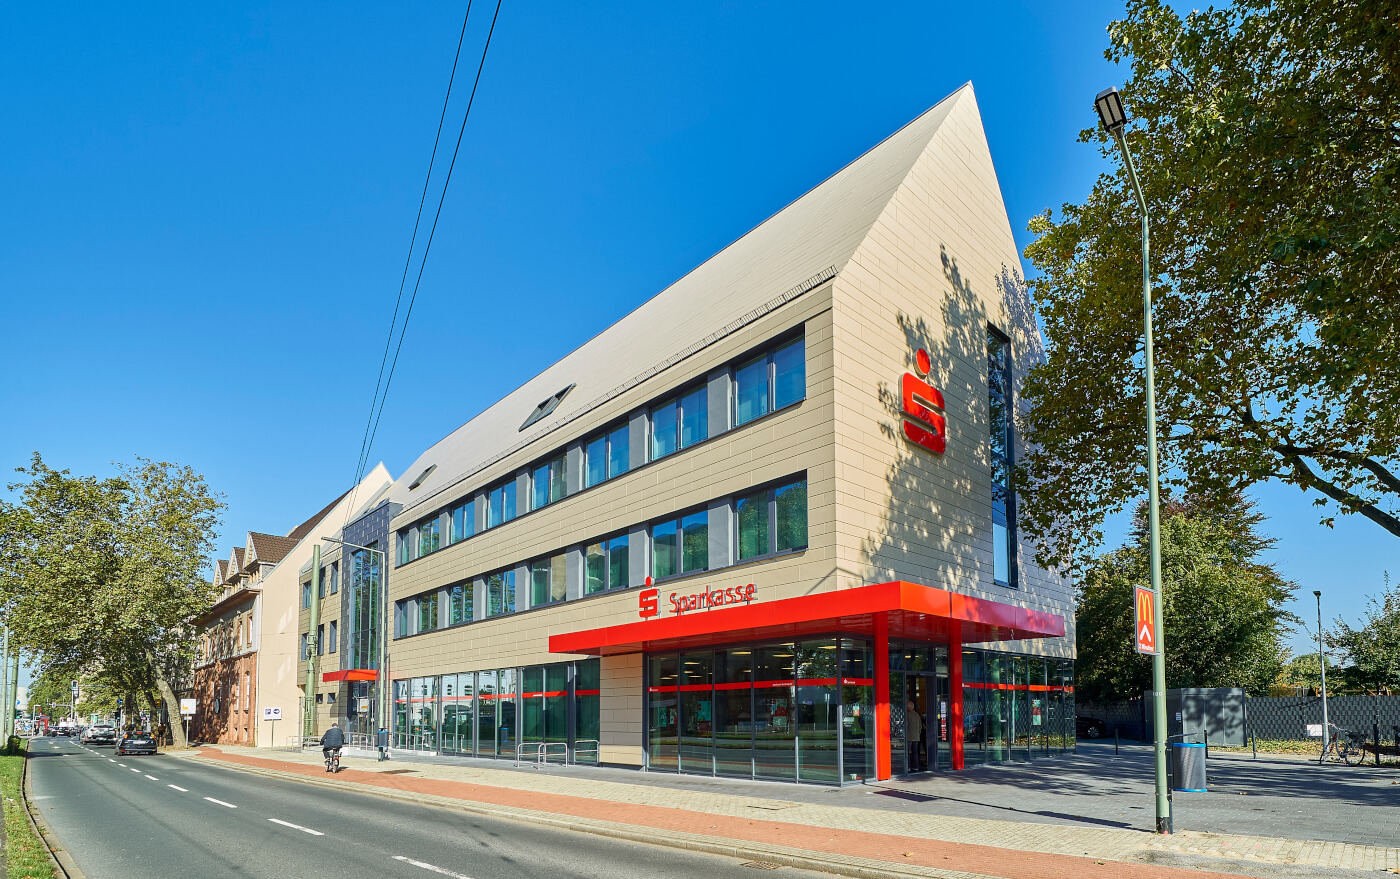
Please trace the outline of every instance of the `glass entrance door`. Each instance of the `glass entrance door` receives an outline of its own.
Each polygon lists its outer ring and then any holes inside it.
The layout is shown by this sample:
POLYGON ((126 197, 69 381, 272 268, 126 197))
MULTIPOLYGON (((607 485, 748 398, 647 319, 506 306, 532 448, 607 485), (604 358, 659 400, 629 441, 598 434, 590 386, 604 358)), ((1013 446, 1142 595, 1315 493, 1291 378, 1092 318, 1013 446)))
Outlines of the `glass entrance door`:
POLYGON ((905 771, 910 772, 947 769, 951 766, 950 691, 948 675, 943 671, 913 672, 904 674, 905 720, 905 771))

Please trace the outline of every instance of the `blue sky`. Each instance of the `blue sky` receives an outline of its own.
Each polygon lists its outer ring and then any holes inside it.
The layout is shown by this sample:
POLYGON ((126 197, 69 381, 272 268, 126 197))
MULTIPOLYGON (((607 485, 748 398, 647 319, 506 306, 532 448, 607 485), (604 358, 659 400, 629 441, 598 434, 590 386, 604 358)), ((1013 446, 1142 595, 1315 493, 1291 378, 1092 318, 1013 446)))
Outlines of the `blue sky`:
MULTIPOLYGON (((0 107, 8 131, 0 146, 6 210, 0 213, 0 291, 8 330, 0 356, 0 465, 21 466, 36 449, 53 465, 96 474, 137 454, 194 465, 229 501, 221 548, 252 530, 287 531, 350 484, 464 4, 340 5, 27 6, 12 9, 0 41, 0 107)), ((505 3, 373 454, 397 474, 421 451, 968 80, 973 81, 1018 242, 1032 213, 1083 196, 1102 162, 1075 134, 1093 122, 1092 95, 1124 77, 1101 57, 1116 4, 792 4, 505 3)), ((1395 541, 1366 521, 1342 520, 1328 532, 1297 490, 1267 486, 1256 493, 1281 545, 1272 558, 1306 590, 1326 589, 1328 615, 1357 616, 1387 566, 1396 574, 1395 541)), ((477 0, 447 128, 454 133, 492 7, 477 0)))

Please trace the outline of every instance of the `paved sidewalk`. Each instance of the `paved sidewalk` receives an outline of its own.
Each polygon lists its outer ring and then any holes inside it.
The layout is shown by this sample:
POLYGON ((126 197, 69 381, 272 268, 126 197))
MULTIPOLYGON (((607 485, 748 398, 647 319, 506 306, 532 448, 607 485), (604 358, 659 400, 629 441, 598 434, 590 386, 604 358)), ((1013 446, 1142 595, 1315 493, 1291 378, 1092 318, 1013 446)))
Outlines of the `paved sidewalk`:
POLYGON ((918 812, 918 800, 884 796, 875 791, 724 781, 581 767, 553 767, 537 771, 494 761, 422 758, 379 763, 348 754, 339 777, 326 778, 318 751, 296 752, 223 746, 203 748, 197 757, 346 788, 533 820, 561 821, 574 828, 655 842, 729 853, 855 875, 992 876, 1007 879, 1047 879, 1099 874, 1137 879, 1175 879, 1190 876, 1355 876, 1400 867, 1400 848, 1282 839, 1265 836, 1187 832, 1165 838, 1133 829, 1095 824, 994 819, 918 812))

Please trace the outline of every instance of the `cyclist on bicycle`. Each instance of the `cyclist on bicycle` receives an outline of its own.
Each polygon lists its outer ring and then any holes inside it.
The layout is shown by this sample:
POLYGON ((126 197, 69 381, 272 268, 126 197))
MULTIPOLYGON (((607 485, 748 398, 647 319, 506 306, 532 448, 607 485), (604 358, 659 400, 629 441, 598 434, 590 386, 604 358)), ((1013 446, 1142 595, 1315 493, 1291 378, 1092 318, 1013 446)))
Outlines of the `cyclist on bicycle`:
POLYGON ((343 731, 338 727, 338 723, 333 722, 330 728, 323 734, 321 741, 323 752, 323 756, 327 763, 327 772, 332 771, 330 762, 333 755, 338 757, 341 749, 345 744, 345 736, 343 731))

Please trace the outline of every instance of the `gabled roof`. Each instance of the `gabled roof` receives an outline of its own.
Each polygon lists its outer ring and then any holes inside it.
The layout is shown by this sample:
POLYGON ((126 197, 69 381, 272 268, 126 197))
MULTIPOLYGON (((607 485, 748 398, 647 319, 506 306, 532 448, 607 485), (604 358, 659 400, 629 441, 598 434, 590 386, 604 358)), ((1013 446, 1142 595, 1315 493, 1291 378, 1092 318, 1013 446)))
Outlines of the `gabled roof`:
POLYGON ((236 576, 242 571, 244 564, 244 549, 241 547, 233 547, 229 563, 228 573, 230 577, 236 576))
POLYGON ((389 498, 409 508, 424 503, 451 486, 565 424, 779 306, 811 290, 843 270, 959 98, 972 92, 967 84, 584 344, 428 449, 396 482, 389 498), (575 385, 557 408, 522 433, 521 425, 541 403, 571 385, 575 385), (438 465, 415 490, 407 487, 431 466, 438 465))
POLYGON ((286 538, 292 540, 293 546, 311 532, 351 491, 346 491, 307 520, 287 534, 286 538))
POLYGON ((295 538, 255 532, 248 532, 247 553, 247 563, 250 567, 255 562, 261 564, 275 564, 287 555, 296 545, 299 541, 295 538))
POLYGON ((216 567, 214 581, 214 586, 222 586, 226 580, 228 568, 228 561, 220 559, 216 561, 216 567))

